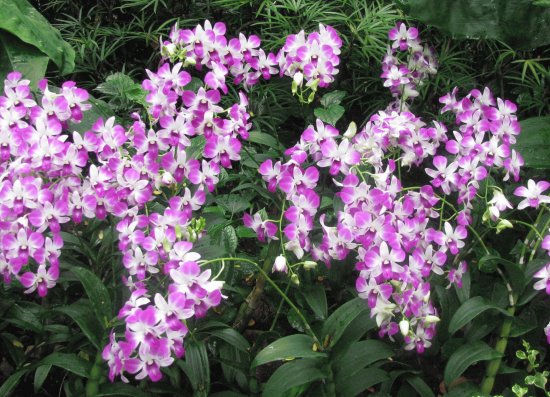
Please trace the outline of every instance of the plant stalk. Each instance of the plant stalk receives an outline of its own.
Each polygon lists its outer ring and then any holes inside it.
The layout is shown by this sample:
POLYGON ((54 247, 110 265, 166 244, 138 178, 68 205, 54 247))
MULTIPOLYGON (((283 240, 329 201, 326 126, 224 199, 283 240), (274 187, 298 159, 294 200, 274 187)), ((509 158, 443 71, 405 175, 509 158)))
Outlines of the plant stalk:
POLYGON ((255 286, 240 307, 232 327, 241 332, 245 329, 254 311, 258 305, 264 290, 266 281, 265 273, 269 272, 272 266, 279 249, 279 242, 273 239, 268 246, 266 257, 262 266, 260 269, 264 271, 257 275, 255 286))
POLYGON ((103 361, 102 357, 101 350, 98 350, 95 359, 94 363, 90 371, 90 376, 86 384, 85 391, 85 397, 96 397, 99 391, 99 381, 101 376, 103 361))

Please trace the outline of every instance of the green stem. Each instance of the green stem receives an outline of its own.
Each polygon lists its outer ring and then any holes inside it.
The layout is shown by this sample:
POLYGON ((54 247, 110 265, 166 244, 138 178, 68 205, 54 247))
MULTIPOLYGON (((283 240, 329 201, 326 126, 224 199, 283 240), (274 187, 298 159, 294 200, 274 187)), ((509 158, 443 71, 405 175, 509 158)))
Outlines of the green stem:
MULTIPOLYGON (((515 306, 512 306, 507 309, 507 312, 510 316, 505 319, 501 327, 500 336, 496 343, 495 349, 502 356, 490 361, 486 369, 486 374, 481 386, 481 390, 484 395, 491 395, 492 390, 494 385, 496 376, 501 365, 502 359, 506 350, 515 311, 515 306)), ((514 294, 514 301, 516 300, 516 296, 514 294)))
MULTIPOLYGON (((306 331, 313 339, 318 346, 318 348, 322 350, 322 345, 310 326, 302 312, 300 310, 271 278, 267 274, 271 266, 270 258, 271 258, 270 252, 274 251, 272 247, 277 247, 276 241, 271 241, 268 247, 268 254, 264 262, 264 266, 260 267, 256 262, 245 258, 219 258, 203 262, 202 265, 222 260, 235 261, 240 261, 249 263, 256 267, 260 273, 260 277, 257 278, 256 285, 255 287, 243 305, 251 306, 249 301, 251 296, 255 299, 259 299, 259 294, 263 293, 263 284, 256 294, 255 291, 262 280, 262 283, 268 282, 290 307, 295 311, 302 322, 306 331)), ((241 305, 241 308, 234 323, 234 327, 237 328, 241 327, 243 323, 246 324, 246 313, 251 314, 253 310, 243 310, 241 305)))
POLYGON ((103 363, 102 355, 100 350, 98 350, 95 359, 94 363, 90 371, 90 376, 86 384, 85 391, 85 397, 96 397, 99 391, 99 382, 101 375, 103 363))
MULTIPOLYGON (((502 358, 505 353, 516 309, 515 304, 518 298, 518 294, 512 294, 510 300, 510 305, 507 310, 509 316, 505 318, 501 327, 499 339, 496 341, 495 350, 502 356, 490 361, 486 369, 486 373, 481 386, 482 393, 486 395, 490 395, 494 385, 496 376, 500 368, 502 362, 502 358)), ((540 233, 536 228, 542 217, 544 211, 544 207, 539 213, 533 228, 532 226, 522 222, 517 222, 532 227, 525 241, 519 260, 519 265, 521 269, 524 266, 527 247, 530 243, 531 237, 534 233, 539 245, 542 239, 540 233)), ((530 257, 532 258, 538 246, 536 244, 530 257)), ((550 220, 548 220, 544 226, 543 230, 550 224, 550 220)), ((477 234, 472 228, 471 230, 476 234, 477 234)))

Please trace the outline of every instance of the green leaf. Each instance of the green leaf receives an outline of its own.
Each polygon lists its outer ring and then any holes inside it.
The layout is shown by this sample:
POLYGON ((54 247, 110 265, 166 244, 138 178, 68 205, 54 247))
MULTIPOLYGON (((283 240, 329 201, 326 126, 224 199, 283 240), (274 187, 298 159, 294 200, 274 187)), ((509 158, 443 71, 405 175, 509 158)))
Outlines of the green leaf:
POLYGON ((454 333, 467 324, 482 313, 488 310, 497 310, 504 314, 509 315, 506 311, 492 304, 486 302, 484 298, 479 296, 476 296, 463 303, 454 314, 449 324, 449 333, 453 334, 454 333))
POLYGON ((9 32, 16 36, 21 40, 37 48, 43 53, 47 55, 58 67, 62 75, 68 74, 74 70, 74 66, 75 52, 69 44, 62 39, 60 32, 56 29, 26 0, 0 0, 0 28, 9 32))
POLYGON ((326 357, 326 353, 317 352, 313 350, 314 342, 311 336, 303 334, 296 334, 281 338, 270 344, 257 354, 251 364, 251 368, 253 368, 271 362, 279 360, 292 360, 298 358, 317 358, 326 357))
POLYGON ((279 144, 276 138, 266 133, 263 133, 257 130, 252 130, 251 132, 250 130, 248 141, 260 144, 274 149, 278 149, 280 145, 279 144))
POLYGON ((278 368, 268 380, 263 391, 262 396, 267 397, 280 397, 289 389, 323 379, 326 377, 322 371, 316 367, 318 360, 314 359, 303 359, 284 364, 278 368))
POLYGON ((104 333, 104 329, 103 327, 96 317, 89 301, 87 300, 80 300, 69 306, 58 307, 53 310, 64 314, 70 317, 74 321, 75 321, 80 328, 93 345, 98 349, 102 348, 101 343, 104 333))
POLYGON ((52 365, 43 365, 36 368, 35 373, 33 386, 35 394, 39 394, 38 393, 45 381, 52 367, 52 365))
POLYGON ((64 369, 77 375, 81 377, 88 378, 91 367, 91 364, 73 353, 66 353, 54 352, 41 360, 37 365, 52 365, 64 369))
POLYGON ((101 324, 107 326, 112 318, 112 310, 111 299, 107 289, 101 280, 92 272, 86 268, 75 266, 71 266, 70 270, 79 280, 82 284, 91 304, 92 308, 101 324))
POLYGON ((233 214, 241 212, 249 208, 251 203, 243 199, 241 195, 233 194, 227 194, 225 195, 220 195, 216 196, 215 200, 217 204, 218 204, 227 211, 233 214))
POLYGON ((346 378, 354 374, 358 371, 378 361, 386 359, 395 354, 392 348, 384 342, 375 340, 365 340, 353 343, 344 354, 339 355, 333 359, 333 366, 337 373, 336 379, 342 383, 344 383, 346 378))
POLYGON ((516 144, 512 146, 515 150, 519 152, 524 159, 526 167, 542 169, 550 169, 550 116, 543 117, 537 117, 529 118, 520 122, 521 128, 521 132, 517 138, 516 144))
POLYGON ((19 304, 14 304, 8 311, 4 316, 3 320, 4 320, 20 328, 29 330, 36 333, 41 333, 43 329, 43 325, 37 316, 33 312, 19 304))
POLYGON ((221 238, 222 244, 225 249, 226 253, 231 255, 235 253, 237 247, 238 239, 235 230, 234 226, 229 225, 229 226, 224 227, 221 234, 221 238))
POLYGON ((412 377, 407 377, 406 380, 416 391, 420 397, 435 397, 435 395, 433 391, 432 390, 423 379, 418 376, 410 376, 412 377))
POLYGON ((347 94, 345 91, 338 90, 334 90, 327 93, 321 98, 320 102, 323 107, 326 108, 330 107, 332 105, 339 105, 344 98, 347 94))
POLYGON ((311 286, 306 286, 302 289, 302 293, 306 301, 313 311, 317 320, 323 320, 327 318, 328 312, 327 301, 325 289, 324 285, 313 285, 311 286))
POLYGON ((360 298, 355 298, 341 306, 326 320, 322 331, 323 339, 328 336, 330 339, 330 347, 334 346, 355 318, 369 310, 366 302, 360 298))
POLYGON ((41 52, 35 47, 20 40, 16 37, 4 31, 0 31, 0 79, 2 87, 7 74, 13 71, 19 71, 25 78, 31 81, 30 85, 31 89, 35 89, 39 80, 43 79, 45 75, 49 58, 41 52))
POLYGON ((469 38, 485 38, 503 41, 515 48, 535 48, 550 43, 550 38, 547 28, 550 23, 550 11, 535 6, 526 1, 493 0, 489 1, 483 0, 406 0, 405 4, 409 7, 408 14, 428 25, 436 26, 443 31, 454 36, 469 38))
POLYGON ((257 234, 251 229, 241 225, 239 225, 236 229, 236 234, 238 238, 257 238, 257 234))
POLYGON ((234 329, 229 327, 225 327, 227 328, 210 330, 205 332, 206 333, 222 340, 226 342, 237 349, 244 352, 248 352, 250 345, 248 341, 238 332, 234 329))
POLYGON ((193 389, 197 394, 207 396, 210 388, 210 366, 205 343, 199 341, 189 340, 186 344, 186 348, 185 361, 178 360, 178 364, 186 374, 190 381, 193 389))
POLYGON ((146 91, 128 75, 120 72, 116 72, 108 76, 104 82, 97 86, 96 91, 100 92, 108 97, 109 103, 119 106, 128 106, 127 102, 131 102, 146 106, 146 91))
POLYGON ((0 396, 4 397, 8 397, 15 389, 19 383, 21 379, 28 371, 27 369, 23 369, 14 373, 10 376, 5 381, 0 388, 0 396))
POLYGON ((386 371, 376 368, 365 368, 356 372, 351 376, 345 378, 346 381, 336 382, 336 387, 339 397, 354 397, 371 387, 379 383, 385 382, 388 378, 386 371))
POLYGON ((340 118, 344 115, 345 111, 344 107, 340 105, 333 104, 326 108, 315 108, 314 111, 315 116, 320 119, 324 122, 334 126, 340 118))
POLYGON ((464 345, 455 351, 451 356, 445 368, 444 375, 444 380, 447 385, 449 385, 456 379, 469 367, 480 361, 492 360, 500 357, 503 355, 490 347, 484 342, 480 341, 474 341, 464 345))
POLYGON ((119 396, 142 397, 148 397, 151 395, 139 389, 134 386, 128 384, 118 383, 104 383, 99 386, 99 390, 96 397, 111 396, 119 396))

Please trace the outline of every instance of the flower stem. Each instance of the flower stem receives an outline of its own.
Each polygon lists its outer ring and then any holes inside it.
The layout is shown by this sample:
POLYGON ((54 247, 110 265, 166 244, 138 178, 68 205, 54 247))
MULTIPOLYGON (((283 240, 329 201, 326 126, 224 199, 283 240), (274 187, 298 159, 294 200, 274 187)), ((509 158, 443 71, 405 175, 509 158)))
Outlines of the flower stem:
POLYGON ((90 376, 86 384, 85 391, 85 397, 96 397, 99 391, 99 381, 101 376, 103 361, 100 349, 98 351, 95 358, 94 363, 90 371, 90 376))
POLYGON ((277 241, 271 241, 268 247, 268 252, 262 268, 254 261, 244 258, 219 258, 202 262, 202 265, 222 260, 226 261, 240 261, 252 264, 257 268, 260 273, 256 280, 256 285, 245 301, 241 306, 234 322, 233 327, 237 329, 244 329, 253 311, 256 307, 265 287, 265 282, 269 283, 290 307, 295 311, 302 322, 306 331, 322 351, 322 345, 303 314, 287 295, 267 274, 271 267, 273 262, 272 258, 276 256, 278 246, 277 241))

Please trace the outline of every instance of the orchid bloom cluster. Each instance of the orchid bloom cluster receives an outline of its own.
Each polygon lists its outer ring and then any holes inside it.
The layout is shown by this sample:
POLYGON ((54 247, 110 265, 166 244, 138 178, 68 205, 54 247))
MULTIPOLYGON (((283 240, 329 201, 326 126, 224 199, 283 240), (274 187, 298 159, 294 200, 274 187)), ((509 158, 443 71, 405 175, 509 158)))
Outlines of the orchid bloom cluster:
MULTIPOLYGON (((132 115, 134 121, 129 129, 115 123, 115 118, 99 119, 82 135, 76 132, 69 134, 70 123, 78 123, 90 105, 85 103, 89 94, 71 82, 64 83, 59 93, 51 92, 44 80, 38 85, 42 93, 40 105, 33 98, 29 83, 17 72, 11 73, 5 83, 5 96, 0 97, 0 189, 2 221, 0 260, 0 270, 6 283, 16 277, 26 288, 26 293, 37 291, 43 298, 59 277, 59 257, 63 242, 60 234, 62 225, 71 221, 77 224, 88 218, 105 219, 109 216, 118 219, 119 245, 127 275, 124 279, 131 296, 118 314, 125 321, 126 330, 122 339, 113 334, 102 355, 109 364, 111 380, 120 375, 126 381, 125 373, 135 374, 136 380, 148 377, 155 382, 161 378, 161 368, 169 365, 184 354, 183 339, 187 333, 185 322, 188 318, 204 316, 209 308, 220 304, 222 282, 211 280, 211 270, 200 271, 200 255, 192 251, 194 242, 203 235, 204 222, 192 216, 205 203, 207 191, 213 192, 222 168, 232 168, 232 162, 240 160, 241 141, 248 138, 251 127, 247 96, 240 91, 239 101, 225 109, 220 106, 222 96, 228 92, 223 79, 218 72, 226 66, 247 68, 245 84, 254 84, 261 74, 266 79, 275 71, 254 37, 227 44, 224 24, 218 23, 213 26, 207 21, 204 27, 199 26, 192 32, 196 36, 191 43, 183 44, 188 31, 173 29, 171 37, 184 46, 192 45, 197 66, 204 65, 208 68, 202 87, 190 91, 191 75, 183 69, 184 63, 163 62, 156 72, 147 71, 148 77, 142 85, 147 92, 148 125, 137 113, 132 115), (147 205, 159 195, 166 197, 167 205, 162 211, 149 213, 147 205), (199 158, 192 158, 189 149, 195 140, 197 147, 205 146, 199 158)), ((334 65, 338 64, 337 52, 341 44, 333 28, 321 26, 321 32, 308 36, 308 41, 293 47, 294 38, 288 38, 290 48, 280 52, 288 66, 280 71, 307 69, 310 77, 328 83, 338 71, 325 65, 330 60, 315 58, 319 46, 334 65)), ((265 226, 269 236, 272 228, 265 226)))
POLYGON ((417 97, 419 93, 417 89, 429 75, 437 74, 437 62, 434 50, 426 45, 423 46, 420 40, 417 28, 413 27, 408 28, 404 23, 398 23, 396 27, 390 30, 388 35, 391 43, 382 62, 382 72, 381 76, 384 80, 384 86, 389 88, 396 100, 392 107, 398 106, 401 109, 404 105, 404 100, 417 97), (400 54, 405 54, 406 62, 400 59, 400 54))
POLYGON ((88 93, 71 82, 63 84, 59 93, 50 92, 45 81, 40 81, 41 101, 36 102, 31 92, 29 80, 22 79, 21 73, 13 72, 8 74, 4 87, 4 96, 0 96, 0 269, 5 283, 10 283, 13 278, 18 279, 26 289, 26 293, 37 291, 40 296, 45 296, 48 289, 54 286, 59 275, 59 258, 62 245, 61 226, 82 211, 74 199, 82 185, 83 168, 87 165, 89 155, 78 134, 70 135, 63 133, 70 123, 78 123, 90 105, 85 103, 88 98, 88 93))
MULTIPOLYGON (((307 252, 316 260, 330 265, 331 260, 343 260, 353 251, 356 255, 359 274, 356 285, 360 297, 366 299, 382 335, 404 334, 405 349, 421 353, 430 345, 438 319, 436 310, 430 301, 429 277, 433 274, 447 277, 450 285, 462 286, 462 277, 468 265, 459 259, 471 222, 472 202, 483 180, 492 172, 503 170, 505 182, 512 177, 517 182, 523 161, 519 153, 510 148, 519 132, 519 124, 515 115, 516 106, 509 101, 494 97, 487 87, 483 92, 474 89, 463 99, 456 99, 457 89, 439 100, 444 105, 442 113, 452 110, 456 117, 456 129, 451 140, 447 135, 447 126, 436 121, 430 127, 409 111, 404 104, 421 80, 434 72, 436 63, 432 51, 420 48, 417 30, 400 24, 389 33, 393 42, 390 53, 408 50, 410 69, 397 66, 398 57, 385 58, 383 68, 387 86, 401 103, 375 114, 357 134, 352 125, 342 136, 336 128, 319 120, 304 131, 298 143, 284 153, 291 157, 286 162, 267 160, 258 168, 270 191, 275 192, 277 188, 283 193, 285 209, 279 226, 270 221, 262 221, 259 213, 254 215, 255 222, 246 221, 251 215, 245 215, 245 224, 257 232, 262 239, 280 237, 283 250, 292 251, 300 261, 307 252), (328 166, 344 208, 336 214, 335 226, 328 226, 326 214, 319 214, 320 197, 316 190, 320 176, 320 170, 328 166), (432 184, 413 188, 403 188, 397 174, 398 166, 416 166, 432 161, 434 168, 425 168, 432 184), (390 83, 392 70, 400 70, 408 78, 390 83), (454 211, 454 217, 440 219, 444 206, 454 211), (318 219, 323 235, 319 236, 311 236, 318 219), (441 196, 451 196, 461 207, 456 207, 441 196)), ((516 195, 525 198, 517 208, 536 207, 550 199, 542 194, 550 185, 544 182, 529 181, 528 186, 517 188, 516 195)), ((496 218, 511 205, 500 191, 495 190, 495 196, 489 203, 489 213, 496 218)), ((550 290, 550 264, 534 275, 541 279, 534 288, 550 290)), ((550 250, 548 236, 543 246, 550 250)))
POLYGON ((161 53, 165 58, 182 61, 186 64, 194 64, 199 71, 204 67, 209 70, 205 77, 205 82, 208 87, 227 93, 226 78, 231 75, 235 84, 243 83, 245 88, 255 85, 261 78, 268 80, 272 75, 289 76, 301 87, 304 81, 314 92, 317 86, 326 87, 334 81, 334 76, 338 73, 339 55, 342 42, 336 31, 330 26, 319 25, 319 31, 307 34, 303 31, 297 34, 289 35, 286 39, 285 45, 276 53, 266 52, 260 47, 261 39, 255 35, 246 36, 240 33, 238 38, 227 39, 225 24, 218 22, 213 25, 207 20, 203 26, 199 25, 192 29, 179 29, 176 24, 172 30, 168 40, 161 40, 161 53))

